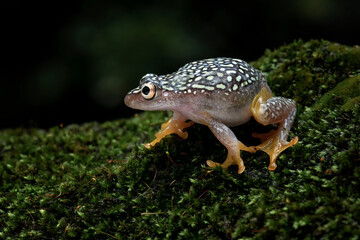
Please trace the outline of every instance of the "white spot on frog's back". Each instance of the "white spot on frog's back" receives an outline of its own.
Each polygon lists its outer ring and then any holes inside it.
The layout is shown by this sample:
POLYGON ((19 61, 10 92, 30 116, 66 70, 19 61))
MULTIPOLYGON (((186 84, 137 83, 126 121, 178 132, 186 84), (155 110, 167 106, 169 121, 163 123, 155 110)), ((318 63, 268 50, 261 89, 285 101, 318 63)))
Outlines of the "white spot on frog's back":
POLYGON ((193 88, 201 89, 205 88, 205 85, 197 84, 193 84, 192 87, 193 88))
POLYGON ((236 71, 234 70, 227 70, 226 73, 229 74, 236 74, 236 71))
POLYGON ((166 90, 172 91, 175 89, 173 87, 163 86, 162 88, 166 90))
POLYGON ((242 65, 241 65, 238 67, 245 71, 248 71, 248 68, 247 68, 242 65))
POLYGON ((221 89, 226 89, 226 85, 225 85, 221 83, 220 83, 216 85, 216 88, 221 89))
POLYGON ((232 89, 235 91, 238 89, 238 85, 236 84, 234 84, 232 89))

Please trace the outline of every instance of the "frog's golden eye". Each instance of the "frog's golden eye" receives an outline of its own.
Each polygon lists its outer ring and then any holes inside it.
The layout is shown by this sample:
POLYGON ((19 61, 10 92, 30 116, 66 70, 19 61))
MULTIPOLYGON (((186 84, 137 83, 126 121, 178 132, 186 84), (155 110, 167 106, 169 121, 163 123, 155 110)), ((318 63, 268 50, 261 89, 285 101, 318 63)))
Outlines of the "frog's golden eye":
POLYGON ((155 97, 156 92, 156 88, 153 83, 147 82, 149 83, 145 83, 142 87, 141 92, 143 97, 147 100, 149 100, 155 97))

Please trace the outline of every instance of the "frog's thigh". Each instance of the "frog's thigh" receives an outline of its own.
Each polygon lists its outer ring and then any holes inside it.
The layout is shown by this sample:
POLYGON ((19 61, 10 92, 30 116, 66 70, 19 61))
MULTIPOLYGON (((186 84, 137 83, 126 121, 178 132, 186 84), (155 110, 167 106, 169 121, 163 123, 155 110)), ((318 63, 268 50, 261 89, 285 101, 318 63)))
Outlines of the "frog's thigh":
MULTIPOLYGON (((238 140, 235 135, 229 127, 222 123, 217 121, 210 116, 205 113, 204 115, 197 114, 193 120, 209 127, 209 128, 218 140, 227 148, 228 152, 225 162, 220 166, 226 169, 231 165, 236 164, 238 165, 238 174, 242 173, 245 169, 244 163, 240 156, 240 150, 242 150, 254 152, 254 149, 247 147, 238 140)), ((208 160, 207 163, 210 167, 214 167, 221 164, 208 160)))
POLYGON ((253 136, 260 138, 264 141, 258 146, 256 148, 265 152, 270 156, 269 170, 274 170, 276 167, 276 159, 279 154, 287 148, 296 144, 298 139, 296 136, 291 142, 287 142, 288 135, 293 124, 296 112, 296 104, 294 100, 281 97, 273 97, 267 87, 264 87, 254 99, 251 109, 253 115, 256 121, 264 125, 279 123, 279 128, 275 131, 273 131, 268 134, 253 134, 253 136))
POLYGON ((258 109, 252 112, 255 119, 260 123, 264 125, 279 123, 283 121, 288 117, 290 113, 295 107, 295 103, 292 99, 288 99, 281 97, 274 97, 269 99, 265 102, 260 104, 258 109))
MULTIPOLYGON (((254 99, 253 103, 251 108, 252 114, 256 121, 264 125, 279 123, 285 121, 294 109, 296 110, 296 105, 294 100, 281 97, 273 97, 268 88, 264 87, 254 99)), ((293 115, 291 120, 293 121, 294 116, 293 115)))
POLYGON ((178 112, 174 112, 174 113, 171 119, 166 122, 161 126, 161 130, 155 134, 156 139, 151 142, 152 143, 145 144, 145 148, 149 148, 161 141, 161 139, 165 137, 170 134, 174 133, 178 134, 181 138, 186 139, 188 135, 188 133, 183 131, 183 129, 191 126, 195 123, 193 122, 185 122, 188 120, 182 114, 178 112))

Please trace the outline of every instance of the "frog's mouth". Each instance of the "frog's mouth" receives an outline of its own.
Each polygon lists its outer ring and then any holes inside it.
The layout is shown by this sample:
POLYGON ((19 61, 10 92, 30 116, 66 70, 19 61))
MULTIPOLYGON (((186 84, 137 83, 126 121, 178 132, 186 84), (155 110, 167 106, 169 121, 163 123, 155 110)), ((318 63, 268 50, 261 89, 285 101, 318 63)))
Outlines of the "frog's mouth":
POLYGON ((159 110, 164 110, 168 108, 169 106, 169 100, 166 96, 166 94, 164 94, 160 91, 158 91, 154 97, 150 99, 146 99, 143 97, 141 92, 135 93, 131 92, 127 95, 125 96, 124 101, 125 105, 129 107, 134 109, 150 111, 159 110))
POLYGON ((139 92, 137 93, 131 93, 126 96, 125 95, 124 101, 125 105, 131 108, 141 110, 157 110, 155 105, 158 105, 155 100, 155 99, 148 100, 143 98, 142 94, 139 92))

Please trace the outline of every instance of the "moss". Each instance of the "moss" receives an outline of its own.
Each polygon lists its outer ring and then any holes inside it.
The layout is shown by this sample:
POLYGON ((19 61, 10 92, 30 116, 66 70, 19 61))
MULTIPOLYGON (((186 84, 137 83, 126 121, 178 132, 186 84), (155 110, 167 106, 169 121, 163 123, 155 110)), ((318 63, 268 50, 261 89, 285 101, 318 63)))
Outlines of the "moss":
POLYGON ((321 108, 328 107, 332 108, 340 106, 341 110, 351 110, 356 102, 356 98, 360 98, 360 76, 350 78, 346 79, 336 85, 336 87, 332 89, 325 94, 319 99, 318 103, 313 106, 313 109, 317 110, 321 108))
POLYGON ((354 108, 355 108, 355 106, 360 104, 360 96, 358 96, 349 100, 343 105, 341 106, 341 110, 345 111, 349 111, 354 108))
POLYGON ((360 74, 360 49, 358 46, 354 47, 350 47, 323 40, 314 40, 304 43, 301 39, 289 45, 281 47, 273 52, 267 50, 264 56, 252 64, 266 74, 270 86, 274 93, 280 96, 291 97, 301 104, 309 106, 316 102, 321 96, 346 78, 360 74))
MULTIPOLYGON (((272 51, 267 51, 254 65, 264 71, 275 94, 297 99, 299 112, 290 137, 299 136, 299 143, 286 151, 279 157, 277 170, 271 173, 267 169, 268 157, 263 153, 242 153, 246 166, 246 171, 238 176, 236 167, 231 167, 226 171, 219 169, 207 174, 206 159, 221 161, 225 159, 226 151, 205 126, 195 125, 188 129, 189 137, 186 141, 174 136, 168 136, 151 150, 145 149, 142 144, 151 140, 163 121, 169 117, 167 112, 147 112, 130 118, 100 124, 96 122, 48 129, 9 129, 0 131, 0 239, 27 238, 86 239, 124 239, 128 238, 173 239, 275 238, 282 239, 314 238, 333 239, 358 239, 360 234, 360 187, 360 152, 358 138, 360 130, 359 97, 360 49, 320 40, 305 42, 300 40, 272 51)), ((253 121, 234 129, 237 135, 246 144, 255 144, 250 131, 266 131, 253 121)))

